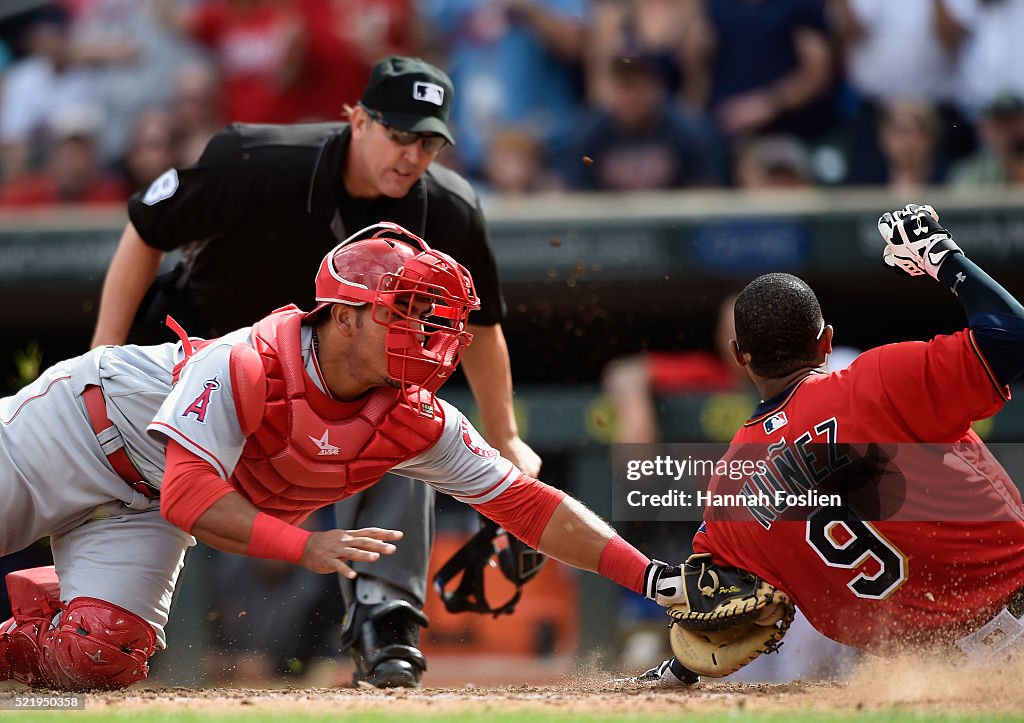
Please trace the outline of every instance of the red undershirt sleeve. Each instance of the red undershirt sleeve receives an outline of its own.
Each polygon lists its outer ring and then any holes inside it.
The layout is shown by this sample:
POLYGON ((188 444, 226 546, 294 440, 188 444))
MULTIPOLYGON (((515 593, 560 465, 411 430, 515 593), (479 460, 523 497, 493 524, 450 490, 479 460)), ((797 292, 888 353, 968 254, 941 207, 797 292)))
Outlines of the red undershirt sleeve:
POLYGON ((600 556, 597 573, 635 592, 644 594, 646 573, 651 563, 650 559, 618 535, 615 535, 606 545, 600 556))
POLYGON ((567 494, 535 479, 522 474, 499 496, 488 502, 471 506, 485 516, 496 522, 517 538, 533 548, 537 548, 542 534, 552 514, 567 494))
POLYGON ((220 499, 236 489, 218 476, 211 465, 173 440, 169 440, 166 449, 166 463, 161 492, 161 514, 167 521, 190 533, 197 519, 220 499))

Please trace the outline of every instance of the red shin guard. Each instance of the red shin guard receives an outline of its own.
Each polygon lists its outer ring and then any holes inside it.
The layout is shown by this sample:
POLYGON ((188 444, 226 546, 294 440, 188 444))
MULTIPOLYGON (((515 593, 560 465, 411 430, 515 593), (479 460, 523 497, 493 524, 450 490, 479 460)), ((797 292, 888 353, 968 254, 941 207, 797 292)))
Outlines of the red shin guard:
POLYGON ((147 660, 154 653, 156 640, 152 626, 135 614, 106 601, 85 597, 74 598, 65 608, 54 596, 51 581, 45 574, 51 567, 9 574, 8 581, 15 616, 0 625, 0 679, 11 678, 32 687, 48 687, 70 691, 123 688, 146 677, 148 669, 147 660), (64 610, 56 626, 50 621, 62 606, 64 610))

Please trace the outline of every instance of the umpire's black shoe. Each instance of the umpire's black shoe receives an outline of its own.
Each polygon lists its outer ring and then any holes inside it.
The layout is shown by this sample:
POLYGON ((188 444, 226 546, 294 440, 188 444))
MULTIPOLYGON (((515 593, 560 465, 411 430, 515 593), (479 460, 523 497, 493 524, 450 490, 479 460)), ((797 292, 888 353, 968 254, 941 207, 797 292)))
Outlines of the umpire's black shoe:
POLYGON ((420 627, 427 627, 429 623, 425 614, 406 601, 396 600, 369 606, 360 605, 357 613, 359 617, 352 623, 357 626, 356 638, 352 647, 352 654, 356 669, 353 675, 353 683, 358 686, 361 682, 379 688, 393 688, 397 687, 418 688, 427 665, 425 657, 418 648, 420 627))

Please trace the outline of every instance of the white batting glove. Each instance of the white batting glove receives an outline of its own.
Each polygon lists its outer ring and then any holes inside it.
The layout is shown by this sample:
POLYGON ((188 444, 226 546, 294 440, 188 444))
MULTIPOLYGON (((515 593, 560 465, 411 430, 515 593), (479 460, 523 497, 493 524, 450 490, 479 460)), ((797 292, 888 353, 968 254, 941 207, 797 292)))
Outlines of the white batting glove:
POLYGON ((653 560, 647 567, 644 578, 644 595, 661 606, 666 608, 678 603, 686 603, 686 596, 683 584, 682 570, 680 565, 671 566, 657 560, 653 560))
POLYGON ((878 229, 886 243, 882 260, 889 266, 898 268, 911 276, 927 274, 937 279, 938 269, 946 258, 952 254, 962 252, 947 230, 938 224, 939 216, 930 205, 907 204, 903 209, 885 213, 879 218, 878 229))
POLYGON ((682 665, 676 658, 672 657, 637 677, 637 682, 647 683, 651 682, 656 683, 661 687, 684 687, 692 685, 700 681, 700 676, 682 665))

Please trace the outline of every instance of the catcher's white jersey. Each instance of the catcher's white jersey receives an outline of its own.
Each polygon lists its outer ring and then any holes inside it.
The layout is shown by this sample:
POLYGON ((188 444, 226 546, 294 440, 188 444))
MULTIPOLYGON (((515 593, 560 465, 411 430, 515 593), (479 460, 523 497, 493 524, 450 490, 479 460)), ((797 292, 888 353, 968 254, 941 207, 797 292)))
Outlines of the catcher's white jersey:
MULTIPOLYGON (((249 343, 250 329, 246 328, 232 333, 199 350, 185 367, 179 381, 153 416, 147 428, 154 439, 171 438, 211 464, 222 478, 228 479, 235 469, 245 444, 233 401, 229 364, 231 347, 238 342, 249 343)), ((472 498, 474 504, 485 503, 500 495, 515 479, 512 463, 494 453, 459 410, 440 399, 445 414, 445 426, 438 443, 420 455, 397 465, 393 472, 425 481, 440 491, 461 498, 472 498)), ((311 379, 324 392, 325 386, 311 353, 311 327, 303 325, 301 338, 305 368, 311 379)), ((331 446, 331 439, 310 440, 320 445, 331 446)))

